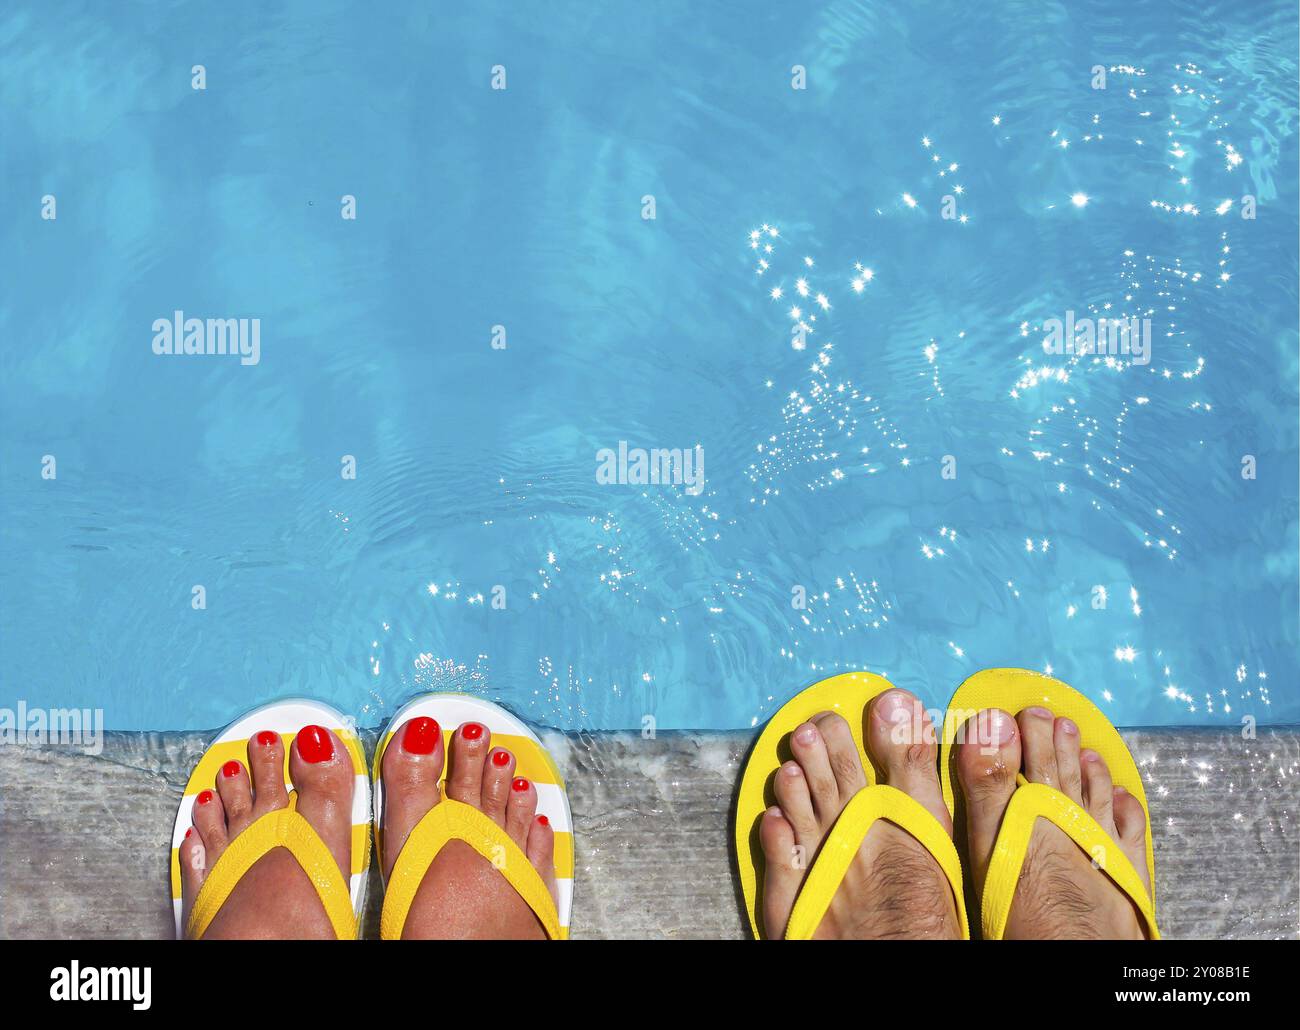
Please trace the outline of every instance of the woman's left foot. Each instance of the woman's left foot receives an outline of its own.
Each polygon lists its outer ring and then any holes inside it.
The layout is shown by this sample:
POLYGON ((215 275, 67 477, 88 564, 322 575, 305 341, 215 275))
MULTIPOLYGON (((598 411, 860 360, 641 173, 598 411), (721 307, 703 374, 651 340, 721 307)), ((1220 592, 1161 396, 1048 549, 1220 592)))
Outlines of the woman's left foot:
MULTIPOLYGON (((201 791, 194 800, 191 827, 179 849, 184 919, 188 921, 190 910, 207 874, 231 842, 260 816, 288 807, 289 794, 283 778, 284 742, 278 734, 265 730, 248 739, 248 765, 232 760, 218 771, 214 788, 201 791)), ((311 881, 291 853, 280 846, 259 859, 239 881, 202 936, 206 939, 334 939, 335 933, 311 881)), ((355 774, 351 754, 336 735, 322 726, 305 726, 295 737, 290 756, 290 771, 297 797, 296 811, 320 834, 348 883, 351 863, 352 808, 355 774)))

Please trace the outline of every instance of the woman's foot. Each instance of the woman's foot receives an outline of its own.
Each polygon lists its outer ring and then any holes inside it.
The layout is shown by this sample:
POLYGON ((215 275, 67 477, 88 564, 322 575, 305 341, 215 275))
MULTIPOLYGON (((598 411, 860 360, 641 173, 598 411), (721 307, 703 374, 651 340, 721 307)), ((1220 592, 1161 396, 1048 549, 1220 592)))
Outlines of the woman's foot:
MULTIPOLYGON (((403 932, 403 939, 545 939, 545 933, 534 913, 494 865, 463 842, 451 841, 435 856, 412 903, 403 932)), ((556 890, 553 863, 554 834, 546 818, 536 814, 537 789, 529 780, 515 777, 515 758, 508 750, 492 747, 490 731, 479 723, 465 723, 451 737, 447 796, 478 809, 498 824, 525 853, 555 898, 556 890)), ((433 719, 419 716, 397 727, 383 756, 382 773, 384 796, 383 829, 384 876, 388 877, 412 829, 442 798, 438 785, 445 757, 441 729, 433 719)))
MULTIPOLYGON (((231 760, 217 773, 215 787, 198 793, 193 806, 192 825, 179 849, 184 916, 186 920, 203 881, 230 842, 263 814, 288 807, 289 794, 283 777, 284 743, 280 735, 266 730, 249 738, 247 765, 231 760)), ((285 848, 276 848, 257 861, 237 884, 202 936, 206 939, 333 939, 335 933, 309 877, 285 848)), ((306 726, 296 735, 290 757, 290 775, 298 796, 296 810, 310 823, 331 851, 347 883, 350 877, 353 797, 355 774, 350 753, 335 734, 321 726, 306 726)))
MULTIPOLYGON (((996 709, 984 710, 968 723, 958 753, 958 776, 965 800, 969 857, 977 897, 982 895, 985 877, 1003 815, 1017 786, 1016 777, 1022 768, 1029 782, 1046 784, 1063 792, 1092 815, 1132 863, 1150 894, 1146 856, 1146 817, 1140 801, 1121 787, 1113 787, 1107 765, 1096 752, 1082 747, 1077 724, 1040 707, 1030 707, 1015 717, 996 709)), ((1072 840, 1057 827, 1040 818, 1031 838, 1005 928, 1006 939, 1095 938, 1142 939, 1145 933, 1134 905, 1072 840)))
MULTIPOLYGON (((848 801, 868 783, 848 722, 836 713, 822 713, 796 728, 789 743, 795 760, 784 763, 775 774, 774 789, 777 803, 763 815, 759 832, 765 864, 761 914, 767 938, 782 938, 800 888, 824 839, 848 801)), ((960 938, 960 927, 952 890, 938 863, 915 838, 895 825, 883 821, 871 826, 814 936, 823 939, 960 938)), ((937 776, 935 734, 918 699, 896 688, 874 698, 863 718, 867 751, 880 772, 879 781, 904 791, 930 811, 951 836, 951 824, 937 776)))

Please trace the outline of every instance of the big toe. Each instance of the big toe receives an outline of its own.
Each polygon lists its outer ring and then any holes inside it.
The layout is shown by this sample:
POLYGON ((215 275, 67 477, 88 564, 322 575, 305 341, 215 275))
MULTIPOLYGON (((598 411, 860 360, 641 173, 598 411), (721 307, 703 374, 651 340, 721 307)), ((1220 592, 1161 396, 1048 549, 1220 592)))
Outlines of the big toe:
POLYGON ((937 747, 933 726, 920 700, 905 690, 893 689, 875 698, 869 707, 867 718, 867 746, 870 756, 880 769, 885 783, 906 793, 921 804, 951 833, 951 819, 943 799, 937 768, 937 747))
POLYGON ((445 758, 441 727, 435 720, 425 715, 408 720, 396 728, 383 754, 381 769, 383 788, 383 821, 380 848, 387 878, 410 833, 418 823, 441 799, 439 784, 445 758))
POLYGON ((345 877, 351 874, 351 843, 356 772, 351 752, 334 732, 322 726, 308 725, 299 731, 290 750, 290 774, 297 797, 297 812, 309 822, 329 848, 345 877))
POLYGON ((1006 712, 996 709, 986 709, 967 721, 962 728, 956 759, 957 773, 965 803, 967 840, 969 859, 977 893, 982 894, 984 880, 1002 819, 1015 788, 1021 761, 1021 746, 1015 718, 1006 712))

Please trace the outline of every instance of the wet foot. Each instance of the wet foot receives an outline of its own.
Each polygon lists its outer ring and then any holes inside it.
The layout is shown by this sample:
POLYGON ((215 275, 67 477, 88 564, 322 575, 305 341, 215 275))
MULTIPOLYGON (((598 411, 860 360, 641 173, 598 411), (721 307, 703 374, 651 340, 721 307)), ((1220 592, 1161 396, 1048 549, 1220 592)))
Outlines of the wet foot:
MULTIPOLYGON (((1027 780, 1059 789, 1092 815, 1131 862, 1150 893, 1146 856, 1146 817, 1140 801, 1121 787, 1113 787, 1108 767, 1096 752, 1082 747, 1077 724, 1044 708, 1030 707, 1014 716, 996 709, 984 710, 966 725, 965 742, 958 745, 958 777, 966 803, 969 858, 977 896, 982 896, 984 882, 1002 818, 1017 786, 1017 775, 1022 769, 1027 780)), ((1006 939, 1143 939, 1143 924, 1131 901, 1062 830, 1040 818, 1032 835, 1006 925, 1006 939)))
MULTIPOLYGON (((777 803, 762 816, 760 838, 765 858, 762 917, 767 938, 782 938, 803 880, 826 836, 845 806, 868 782, 848 723, 836 713, 822 713, 796 728, 789 741, 794 760, 784 763, 775 774, 774 789, 777 803)), ((956 938, 962 935, 951 888, 938 863, 915 838, 893 824, 881 821, 870 828, 814 936, 821 939, 956 938)), ((928 809, 951 836, 951 821, 945 805, 937 773, 935 736, 920 702, 906 691, 892 690, 875 698, 864 715, 865 743, 882 782, 903 791, 928 809)))
MULTIPOLYGON (((403 939, 545 939, 545 934, 533 911, 493 865, 462 841, 451 841, 436 855, 415 896, 403 932, 403 939)), ((451 736, 447 796, 480 810, 503 829, 536 868, 554 899, 556 892, 553 859, 554 834, 545 816, 537 815, 537 790, 529 780, 515 777, 515 758, 508 750, 492 747, 490 731, 478 723, 465 723, 451 736)), ((445 759, 441 729, 433 719, 421 716, 397 727, 383 757, 383 855, 386 879, 413 828, 443 798, 438 785, 445 759)))
MULTIPOLYGON (((249 739, 247 764, 231 760, 218 772, 214 786, 197 794, 193 807, 192 825, 179 849, 184 919, 188 920, 191 907, 208 873, 232 841, 258 818, 270 812, 288 807, 289 797, 283 775, 285 746, 280 735, 266 730, 249 739)), ((276 848, 257 861, 237 884, 202 936, 206 939, 334 939, 335 933, 312 883, 295 858, 285 848, 276 848)), ((351 755, 336 735, 321 726, 306 726, 295 736, 290 756, 290 775, 298 796, 297 810, 312 826, 332 852, 347 882, 351 864, 352 806, 355 776, 351 755)))

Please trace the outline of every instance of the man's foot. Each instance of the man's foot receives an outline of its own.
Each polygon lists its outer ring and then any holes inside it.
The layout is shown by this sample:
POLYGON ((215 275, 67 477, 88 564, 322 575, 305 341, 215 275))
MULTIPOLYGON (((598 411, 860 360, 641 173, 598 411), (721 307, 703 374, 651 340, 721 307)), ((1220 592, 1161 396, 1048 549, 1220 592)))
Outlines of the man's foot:
MULTIPOLYGON (((763 815, 759 832, 765 861, 761 915, 767 938, 782 938, 801 885, 824 839, 845 806, 868 783, 847 721, 836 713, 822 713, 796 728, 789 741, 794 760, 784 763, 775 774, 774 789, 777 803, 763 815)), ((871 826, 814 936, 820 939, 960 938, 960 925, 951 888, 938 863, 917 840, 893 824, 881 821, 871 826)), ((864 715, 864 741, 882 782, 902 790, 929 810, 951 836, 951 825, 937 774, 935 737, 927 715, 915 696, 895 688, 875 698, 864 715)))
MULTIPOLYGON (((217 773, 215 787, 198 793, 193 806, 192 825, 179 849, 184 917, 186 921, 203 880, 231 841, 263 814, 288 807, 288 792, 283 778, 284 742, 278 734, 264 730, 248 741, 248 763, 229 762, 217 773)), ((204 933, 204 939, 334 939, 334 931, 310 879, 287 849, 275 848, 254 864, 237 884, 204 933)), ((353 796, 355 773, 350 753, 335 734, 321 726, 306 726, 295 736, 290 759, 290 775, 298 796, 296 810, 311 824, 335 857, 346 883, 350 877, 353 796)))
MULTIPOLYGON (((997 709, 984 710, 966 724, 963 742, 958 745, 958 776, 966 803, 969 859, 977 896, 982 896, 986 874, 1002 818, 1017 786, 1016 777, 1021 768, 1029 782, 1046 784, 1060 790, 1091 814, 1133 864, 1150 894, 1146 856, 1146 817, 1140 801, 1121 787, 1113 787, 1107 765, 1096 752, 1082 747, 1077 724, 1040 707, 1030 707, 1015 717, 997 709)), ((1030 840, 1005 930, 1007 939, 1143 939, 1143 925, 1132 903, 1062 830, 1040 818, 1030 840)))
MULTIPOLYGON (((461 841, 450 841, 435 857, 414 898, 403 932, 403 939, 545 939, 543 928, 530 908, 492 863, 461 841)), ((536 815, 537 789, 529 780, 515 777, 515 758, 508 750, 492 747, 490 731, 479 723, 465 723, 451 737, 450 771, 446 781, 447 796, 478 809, 498 824, 525 853, 555 898, 556 892, 553 858, 554 834, 545 816, 536 815)), ((382 773, 384 793, 383 836, 384 875, 387 879, 408 836, 421 819, 442 800, 438 782, 445 759, 440 726, 430 717, 417 717, 397 727, 383 756, 382 773)))

